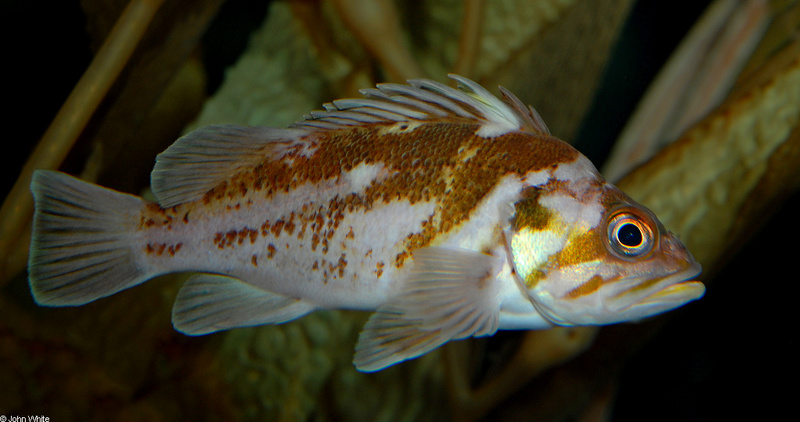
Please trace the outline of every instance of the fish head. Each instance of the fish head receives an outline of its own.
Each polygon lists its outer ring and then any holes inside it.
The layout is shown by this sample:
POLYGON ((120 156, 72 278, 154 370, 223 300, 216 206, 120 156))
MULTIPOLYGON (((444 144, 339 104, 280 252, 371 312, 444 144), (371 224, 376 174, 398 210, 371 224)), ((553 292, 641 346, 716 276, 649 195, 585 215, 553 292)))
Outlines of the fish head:
POLYGON ((678 238, 664 227, 650 210, 634 201, 615 187, 598 178, 586 178, 576 181, 551 183, 525 189, 519 201, 514 204, 514 215, 506 235, 507 247, 512 258, 514 271, 535 309, 545 318, 556 325, 600 325, 641 319, 673 309, 703 296, 705 288, 701 282, 690 280, 701 272, 701 268, 678 238))

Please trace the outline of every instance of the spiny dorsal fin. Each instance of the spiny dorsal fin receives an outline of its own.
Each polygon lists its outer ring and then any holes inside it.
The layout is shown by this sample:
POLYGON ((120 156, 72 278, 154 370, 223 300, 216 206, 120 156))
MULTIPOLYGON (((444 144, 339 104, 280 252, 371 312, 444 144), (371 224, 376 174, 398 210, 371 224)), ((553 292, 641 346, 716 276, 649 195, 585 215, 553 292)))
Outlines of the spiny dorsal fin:
POLYGON ((450 73, 449 77, 458 83, 457 89, 432 80, 422 79, 409 80, 407 85, 387 83, 377 85, 377 89, 365 89, 360 91, 367 98, 336 100, 324 105, 325 111, 315 111, 306 116, 306 120, 295 123, 293 127, 310 128, 314 130, 335 130, 357 125, 409 121, 432 121, 450 118, 456 118, 476 121, 483 124, 477 135, 488 137, 498 136, 514 130, 524 130, 535 134, 550 135, 549 130, 535 110, 526 106, 516 97, 504 88, 500 88, 504 98, 499 99, 477 83, 461 76, 450 73))
POLYGON ((366 97, 359 99, 343 99, 324 104, 325 111, 313 111, 303 120, 286 129, 229 125, 212 125, 194 131, 181 138, 157 157, 156 164, 151 174, 151 187, 161 206, 166 208, 199 199, 209 191, 243 169, 253 167, 265 159, 276 160, 291 147, 308 147, 307 135, 371 124, 390 124, 407 121, 423 122, 459 119, 482 124, 477 134, 488 138, 519 130, 541 135, 549 135, 548 129, 537 113, 501 86, 502 101, 475 82, 452 73, 449 77, 457 81, 457 89, 432 80, 422 79, 410 80, 408 85, 396 84, 378 84, 377 88, 360 90, 366 97))
POLYGON ((526 127, 532 131, 547 135, 551 134, 546 124, 537 111, 531 106, 526 106, 512 93, 500 85, 499 89, 503 95, 503 100, 514 108, 515 111, 522 117, 526 124, 526 127))

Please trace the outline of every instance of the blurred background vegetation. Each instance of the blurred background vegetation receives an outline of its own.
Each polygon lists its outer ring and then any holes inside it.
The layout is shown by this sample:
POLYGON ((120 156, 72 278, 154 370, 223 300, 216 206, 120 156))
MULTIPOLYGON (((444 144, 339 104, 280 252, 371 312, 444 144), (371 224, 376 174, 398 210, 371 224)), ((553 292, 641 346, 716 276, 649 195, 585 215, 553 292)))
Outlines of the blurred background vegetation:
MULTIPOLYGON (((567 340, 533 339, 571 348, 528 375, 510 379, 513 387, 495 395, 480 389, 505 375, 504 368, 527 341, 526 333, 503 332, 488 340, 469 341, 377 374, 358 374, 350 364, 355 339, 366 313, 321 311, 285 326, 244 329, 193 339, 174 332, 169 321, 171 304, 183 276, 168 276, 78 309, 38 308, 29 295, 24 268, 27 239, 6 239, 6 270, 0 285, 0 415, 42 414, 54 420, 355 420, 462 420, 465 399, 488 404, 472 415, 488 420, 716 420, 739 416, 746 411, 767 419, 791 415, 795 389, 786 386, 797 373, 796 272, 791 265, 798 251, 797 126, 793 126, 784 150, 769 159, 767 175, 732 211, 732 227, 703 220, 702 235, 719 237, 709 250, 691 251, 706 258, 707 296, 654 322, 607 327, 595 332, 567 331, 567 340)), ((457 67, 492 91, 501 83, 539 111, 555 135, 571 143, 601 167, 657 74, 712 1, 531 1, 456 1, 394 1, 401 38, 416 63, 405 67, 371 50, 358 31, 369 26, 346 22, 346 1, 172 1, 162 4, 128 64, 95 111, 59 168, 126 192, 145 193, 154 156, 192 126, 215 122, 285 125, 336 97, 356 95, 355 89, 402 77, 413 68, 438 81, 457 67), (487 8, 469 61, 459 42, 470 37, 461 20, 472 3, 487 8)), ((92 0, 39 3, 9 0, 1 4, 7 108, 3 195, 8 194, 30 155, 129 2, 117 0, 92 0)), ((767 25, 788 27, 777 35, 769 31, 748 65, 763 85, 797 61, 798 8, 795 1, 762 2, 776 12, 767 25)), ((738 95, 716 109, 728 113, 761 91, 741 82, 738 95)), ((687 145, 697 136, 691 131, 678 142, 687 145)), ((743 113, 757 123, 760 115, 743 113)))

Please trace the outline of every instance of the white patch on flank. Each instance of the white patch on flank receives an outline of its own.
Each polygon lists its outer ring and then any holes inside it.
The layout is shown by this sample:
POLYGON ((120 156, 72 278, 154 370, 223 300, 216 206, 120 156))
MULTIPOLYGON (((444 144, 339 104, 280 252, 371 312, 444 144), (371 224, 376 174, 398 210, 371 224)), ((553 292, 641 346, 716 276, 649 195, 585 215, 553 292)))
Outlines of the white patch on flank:
POLYGON ((581 154, 578 154, 578 157, 572 163, 563 163, 559 164, 553 173, 553 177, 558 180, 567 181, 574 181, 580 179, 589 177, 595 179, 599 178, 599 174, 590 160, 581 154))
POLYGON ((509 205, 514 203, 520 199, 520 193, 525 187, 517 175, 507 175, 497 183, 493 189, 478 203, 468 219, 462 222, 458 228, 451 232, 440 235, 433 246, 450 246, 474 250, 489 243, 497 227, 503 228, 510 223, 502 219, 509 219, 513 216, 508 213, 509 205))
POLYGON ((594 194, 588 201, 583 202, 569 195, 554 193, 539 198, 539 204, 558 214, 565 224, 586 230, 596 227, 599 223, 604 209, 598 197, 594 194))
POLYGON ((520 200, 520 194, 526 187, 544 185, 549 179, 549 171, 544 170, 537 172, 531 172, 520 178, 516 175, 508 175, 501 179, 492 190, 478 204, 468 220, 463 222, 460 228, 453 232, 441 235, 434 245, 441 246, 452 246, 474 250, 476 245, 483 245, 490 241, 497 227, 505 229, 508 225, 513 214, 513 204, 520 200))
POLYGON ((345 183, 350 185, 352 193, 361 192, 367 187, 374 182, 379 183, 389 175, 383 164, 371 164, 361 163, 348 172, 344 173, 345 183))
POLYGON ((497 119, 499 121, 491 121, 480 126, 475 135, 485 138, 499 137, 515 130, 520 129, 520 125, 516 120, 512 121, 506 121, 497 119))
POLYGON ((522 179, 522 185, 526 187, 534 186, 538 186, 545 185, 549 180, 551 176, 550 171, 542 170, 543 171, 531 172, 527 173, 522 179))

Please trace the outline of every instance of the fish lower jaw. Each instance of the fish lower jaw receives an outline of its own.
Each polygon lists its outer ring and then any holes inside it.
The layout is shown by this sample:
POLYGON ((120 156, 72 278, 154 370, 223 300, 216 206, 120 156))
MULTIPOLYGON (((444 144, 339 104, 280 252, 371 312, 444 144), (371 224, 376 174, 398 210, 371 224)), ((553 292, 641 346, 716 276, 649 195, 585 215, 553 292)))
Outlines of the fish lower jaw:
POLYGON ((692 279, 701 273, 701 265, 694 263, 683 270, 661 277, 658 281, 647 288, 640 291, 635 287, 625 290, 605 301, 604 304, 609 311, 623 313, 630 312, 640 314, 639 317, 644 317, 673 309, 690 301, 698 299, 703 296, 705 289, 703 283, 692 279))

